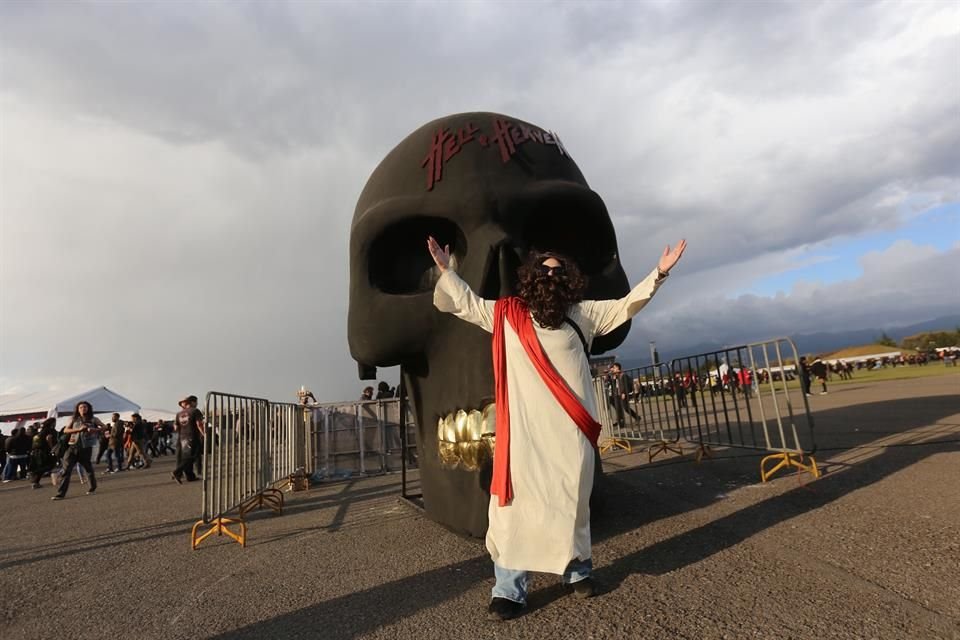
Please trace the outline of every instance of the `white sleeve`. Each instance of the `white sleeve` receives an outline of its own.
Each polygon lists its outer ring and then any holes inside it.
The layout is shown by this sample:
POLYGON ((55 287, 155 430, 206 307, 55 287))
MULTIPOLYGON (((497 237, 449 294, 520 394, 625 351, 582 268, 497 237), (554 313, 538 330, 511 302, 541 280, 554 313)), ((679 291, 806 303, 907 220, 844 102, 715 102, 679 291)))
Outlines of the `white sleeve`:
POLYGON ((493 332, 493 316, 495 301, 483 299, 476 295, 464 281, 451 269, 447 269, 440 277, 436 285, 434 293, 434 305, 439 311, 451 313, 457 317, 480 327, 489 332, 493 332))
POLYGON ((580 312, 589 325, 593 336, 609 333, 638 313, 649 301, 667 276, 659 277, 658 269, 654 268, 648 276, 631 290, 626 296, 620 299, 610 300, 583 301, 579 304, 580 312))

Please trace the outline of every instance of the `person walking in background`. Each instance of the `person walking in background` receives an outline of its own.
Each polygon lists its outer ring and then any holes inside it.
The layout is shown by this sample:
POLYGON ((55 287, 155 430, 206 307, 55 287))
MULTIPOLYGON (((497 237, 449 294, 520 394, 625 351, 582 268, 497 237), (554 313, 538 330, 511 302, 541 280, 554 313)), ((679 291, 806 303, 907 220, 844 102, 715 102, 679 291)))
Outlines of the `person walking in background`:
POLYGON ((108 448, 106 456, 108 469, 108 473, 111 473, 123 471, 124 447, 124 443, 125 427, 118 413, 112 413, 111 423, 108 428, 108 448), (115 457, 116 463, 116 470, 113 465, 115 457))
POLYGON ((184 475, 190 483, 198 479, 194 471, 194 465, 198 457, 204 435, 203 428, 203 421, 204 417, 197 407, 197 396, 191 395, 182 399, 179 403, 181 410, 176 416, 174 423, 174 429, 178 434, 178 440, 176 448, 177 466, 171 475, 178 483, 182 483, 184 475))
POLYGON ((639 422, 640 418, 630 404, 630 395, 633 389, 633 385, 631 377, 622 371, 622 366, 615 361, 610 367, 611 388, 614 407, 617 413, 618 424, 621 428, 625 426, 625 412, 630 414, 634 423, 639 422))
POLYGON ((147 442, 147 446, 151 456, 154 460, 161 455, 158 448, 160 436, 160 422, 153 424, 155 423, 145 422, 148 436, 147 442))
POLYGON ((14 428, 11 434, 5 441, 6 461, 3 471, 3 483, 26 477, 28 466, 28 460, 31 447, 31 439, 26 432, 26 427, 14 428))
POLYGON ((737 380, 740 387, 743 391, 745 398, 750 399, 753 389, 753 376, 751 370, 748 368, 741 367, 736 373, 737 380))
POLYGON ((148 425, 142 418, 139 413, 132 414, 131 433, 130 460, 133 461, 135 454, 140 456, 143 462, 143 467, 148 469, 151 465, 151 460, 147 454, 149 438, 148 433, 148 425))
POLYGON ((44 475, 50 472, 54 469, 56 463, 56 459, 52 452, 50 443, 44 430, 48 422, 55 428, 56 419, 51 417, 46 420, 43 427, 32 437, 32 446, 29 457, 28 465, 31 476, 33 489, 39 489, 41 486, 41 480, 44 475))
MULTIPOLYGON (((827 395, 827 383, 828 369, 827 364, 817 357, 809 368, 809 373, 816 377, 823 387, 819 395, 827 395)), ((810 379, 808 375, 807 387, 809 396, 810 379)))
POLYGON ((806 396, 810 396, 812 395, 810 391, 811 386, 810 369, 806 357, 800 357, 799 364, 799 370, 802 388, 806 396))
POLYGON ((674 374, 674 377, 672 382, 673 386, 674 394, 676 398, 678 407, 683 408, 687 407, 686 396, 686 388, 679 372, 674 374))
POLYGON ((105 428, 100 431, 98 440, 97 453, 95 464, 99 465, 104 456, 109 450, 109 428, 105 428))
POLYGON ((156 430, 158 441, 158 449, 161 455, 166 455, 168 452, 172 454, 176 453, 175 449, 171 446, 171 441, 172 427, 170 423, 161 419, 157 422, 156 430))
POLYGON ((65 427, 64 432, 69 436, 67 451, 63 460, 63 471, 57 494, 52 497, 53 500, 61 500, 65 497, 68 490, 73 470, 78 464, 86 471, 89 478, 90 487, 87 492, 88 496, 94 494, 97 488, 97 482, 92 462, 92 448, 97 444, 100 430, 107 427, 95 416, 90 402, 80 401, 76 406, 70 423, 65 427))

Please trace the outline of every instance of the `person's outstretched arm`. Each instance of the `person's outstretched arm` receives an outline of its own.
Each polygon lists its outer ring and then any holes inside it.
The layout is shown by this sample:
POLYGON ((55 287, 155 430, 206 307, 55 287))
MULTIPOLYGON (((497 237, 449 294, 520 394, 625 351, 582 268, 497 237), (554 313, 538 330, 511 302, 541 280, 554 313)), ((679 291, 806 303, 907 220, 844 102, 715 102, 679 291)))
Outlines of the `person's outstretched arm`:
POLYGON ((593 336, 609 333, 638 313, 650 300, 681 257, 686 247, 686 241, 681 239, 672 250, 668 244, 661 255, 656 268, 624 297, 616 300, 585 301, 580 304, 581 312, 591 325, 593 336))
POLYGON ((451 267, 451 258, 449 246, 442 248, 432 236, 427 239, 428 249, 437 267, 441 273, 434 292, 434 304, 439 311, 451 313, 461 319, 476 325, 489 332, 493 332, 493 312, 495 301, 486 300, 476 295, 451 267))

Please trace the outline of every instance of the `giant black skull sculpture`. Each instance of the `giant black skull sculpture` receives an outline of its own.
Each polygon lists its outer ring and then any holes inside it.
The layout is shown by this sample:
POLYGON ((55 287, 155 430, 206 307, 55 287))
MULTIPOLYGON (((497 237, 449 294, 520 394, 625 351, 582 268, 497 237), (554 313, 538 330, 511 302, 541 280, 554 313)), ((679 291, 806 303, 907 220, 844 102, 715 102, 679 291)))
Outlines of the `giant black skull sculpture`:
MULTIPOLYGON (((509 117, 491 113, 465 113, 434 120, 411 134, 387 155, 370 177, 357 203, 350 238, 350 296, 348 330, 351 354, 363 368, 400 365, 417 426, 421 482, 427 515, 455 531, 481 536, 486 531, 489 494, 489 462, 482 447, 463 446, 461 459, 450 449, 452 440, 488 441, 492 425, 493 382, 490 333, 437 310, 431 304, 434 285, 439 275, 426 248, 426 237, 433 234, 441 245, 449 244, 459 275, 481 296, 492 299, 512 294, 518 265, 530 250, 554 250, 573 257, 589 279, 588 300, 623 297, 630 289, 619 260, 615 234, 603 201, 589 186, 555 133, 509 117)), ((621 344, 630 327, 626 325, 594 342, 591 350, 596 354, 621 344)))

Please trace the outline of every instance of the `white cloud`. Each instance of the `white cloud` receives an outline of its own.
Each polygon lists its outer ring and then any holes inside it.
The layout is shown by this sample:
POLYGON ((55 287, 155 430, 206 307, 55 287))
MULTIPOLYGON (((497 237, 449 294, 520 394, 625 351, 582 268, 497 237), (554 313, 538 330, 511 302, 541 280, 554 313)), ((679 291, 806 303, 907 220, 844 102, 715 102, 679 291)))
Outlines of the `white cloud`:
MULTIPOLYGON (((798 280, 789 292, 770 296, 743 294, 732 298, 722 295, 723 288, 709 272, 705 278, 685 278, 662 289, 653 305, 641 315, 627 350, 642 352, 646 340, 654 339, 665 349, 681 349, 687 345, 715 342, 731 344, 757 341, 779 336, 857 329, 897 327, 956 313, 960 308, 954 282, 956 273, 960 273, 960 243, 944 251, 900 239, 885 250, 866 253, 859 261, 864 273, 860 277, 828 284, 798 280)), ((752 263, 753 268, 766 272, 767 266, 779 264, 780 256, 760 257, 752 263)), ((728 276, 735 278, 745 275, 735 271, 728 276)))
POLYGON ((681 339, 704 332, 748 330, 795 333, 940 314, 943 265, 956 265, 957 249, 942 253, 904 243, 863 259, 864 277, 833 285, 801 284, 782 297, 737 296, 760 273, 780 273, 811 259, 808 248, 882 229, 896 229, 921 211, 958 199, 960 192, 960 79, 960 8, 951 3, 320 3, 7 3, 0 5, 0 354, 6 385, 65 377, 110 384, 157 407, 188 392, 217 388, 285 397, 305 383, 327 398, 353 397, 358 383, 345 346, 347 235, 356 197, 377 161, 405 135, 431 118, 458 111, 495 109, 555 129, 615 218, 622 258, 632 277, 648 272, 662 246, 686 235, 691 244, 681 268, 638 327, 681 339), (927 274, 920 284, 906 275, 915 269, 927 274))

